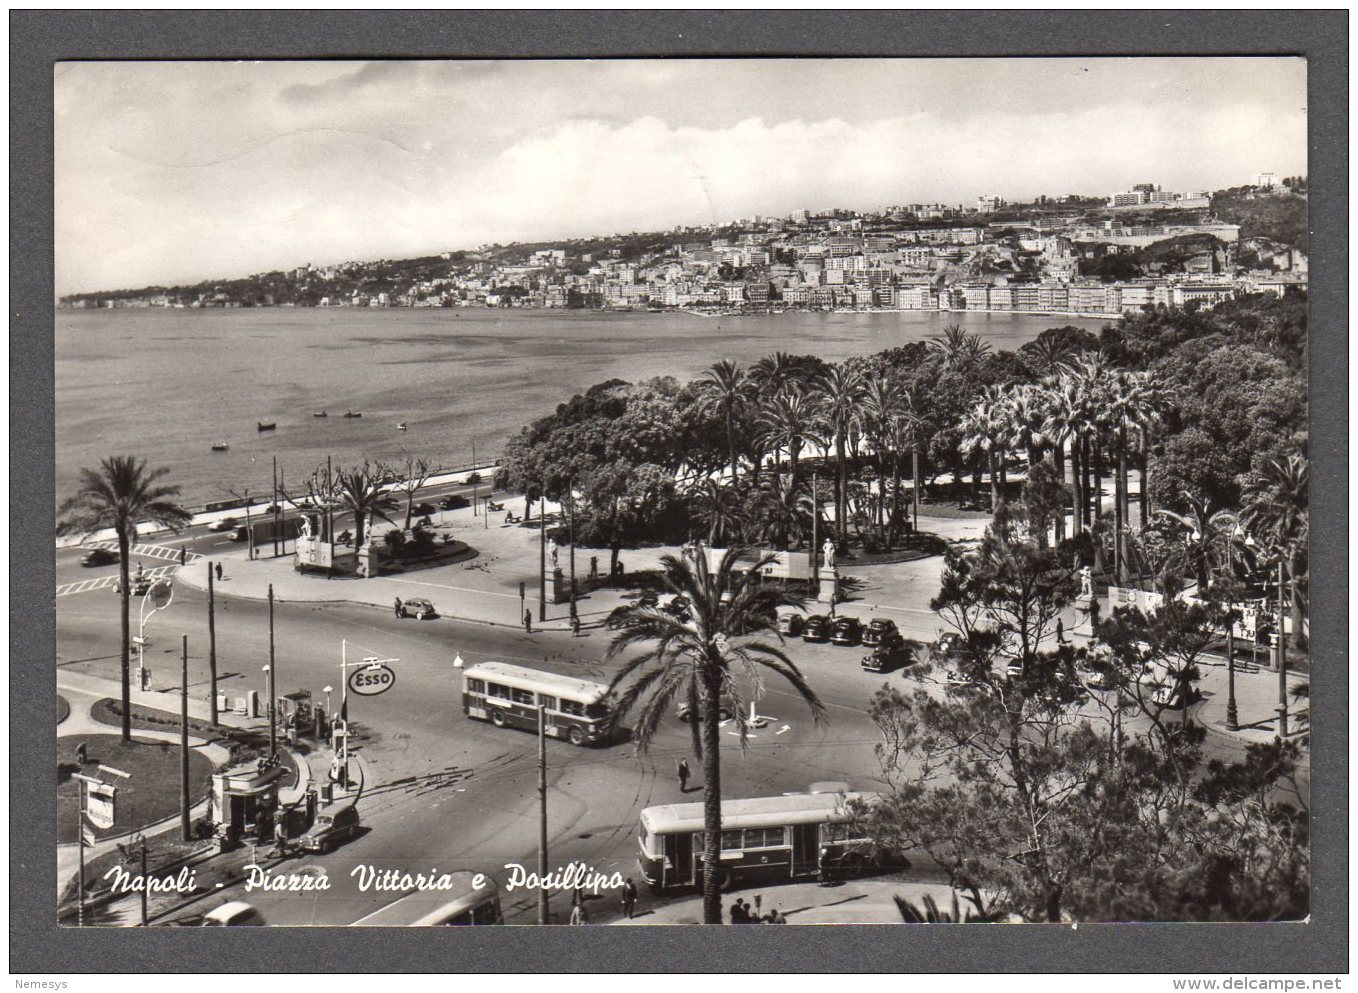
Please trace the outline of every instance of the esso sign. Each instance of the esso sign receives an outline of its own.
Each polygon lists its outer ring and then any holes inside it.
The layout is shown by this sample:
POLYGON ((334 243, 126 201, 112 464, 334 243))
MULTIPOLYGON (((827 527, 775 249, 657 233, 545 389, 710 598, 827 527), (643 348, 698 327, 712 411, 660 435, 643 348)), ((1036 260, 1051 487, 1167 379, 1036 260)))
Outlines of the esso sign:
POLYGON ((349 690, 360 695, 380 695, 394 686, 396 679, 395 672, 386 665, 380 664, 356 670, 350 675, 348 681, 349 690))

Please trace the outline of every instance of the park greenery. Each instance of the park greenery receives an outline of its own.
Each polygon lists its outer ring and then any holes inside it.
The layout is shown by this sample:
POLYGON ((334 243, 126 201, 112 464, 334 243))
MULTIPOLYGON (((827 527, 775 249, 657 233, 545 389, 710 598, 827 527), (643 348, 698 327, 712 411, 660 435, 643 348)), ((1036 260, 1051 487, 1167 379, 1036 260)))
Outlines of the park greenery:
POLYGON ((1042 543, 1073 539, 1070 552, 1106 581, 1167 591, 1185 575, 1202 585, 1227 573, 1246 580, 1282 559, 1292 597, 1292 637, 1303 643, 1308 584, 1306 294, 1248 296, 1208 310, 1147 309, 1092 332, 1069 326, 1052 328, 1015 351, 994 350, 983 338, 952 326, 940 337, 834 363, 779 352, 746 367, 721 359, 689 384, 667 377, 636 383, 609 379, 572 398, 510 439, 496 486, 573 504, 577 540, 618 552, 645 542, 741 544, 784 549, 809 548, 813 530, 832 536, 842 557, 899 550, 914 542, 918 502, 955 501, 973 509, 1021 499, 1042 543))
POLYGON ((907 920, 1155 921, 1298 920, 1307 916, 1309 883, 1309 811, 1296 779, 1303 741, 1247 744, 1243 758, 1229 762, 1204 757, 1205 730, 1190 720, 1188 707, 1166 705, 1165 692, 1191 693, 1202 654, 1233 617, 1228 598, 1211 589, 1192 601, 1168 600, 1152 614, 1118 607, 1088 649, 1042 639, 1076 595, 1068 547, 1040 547, 1023 512, 1002 507, 977 549, 950 552, 933 609, 957 632, 912 667, 913 690, 887 684, 873 696, 869 711, 883 737, 877 749, 888 788, 880 803, 859 809, 870 837, 887 850, 925 853, 969 904, 968 915, 906 915, 907 920))

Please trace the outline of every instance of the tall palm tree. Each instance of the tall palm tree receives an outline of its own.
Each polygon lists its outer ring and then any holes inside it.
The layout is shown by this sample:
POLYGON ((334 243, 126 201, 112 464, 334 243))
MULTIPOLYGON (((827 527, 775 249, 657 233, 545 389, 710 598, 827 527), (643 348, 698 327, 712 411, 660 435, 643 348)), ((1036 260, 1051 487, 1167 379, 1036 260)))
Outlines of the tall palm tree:
POLYGON ((764 442, 774 448, 775 452, 781 448, 787 451, 794 484, 799 479, 799 460, 802 449, 808 443, 823 445, 819 432, 816 408, 813 402, 799 391, 785 391, 777 394, 760 412, 757 420, 763 434, 764 442))
POLYGON ((963 454, 970 456, 979 453, 985 457, 990 478, 993 509, 998 509, 1001 500, 999 463, 1005 458, 1008 431, 1011 418, 1008 397, 1001 388, 989 385, 963 421, 963 435, 959 447, 963 454))
POLYGON ((145 462, 132 456, 112 456, 101 461, 99 469, 82 468, 77 492, 62 503, 58 510, 57 534, 87 536, 101 530, 113 529, 117 540, 119 553, 121 640, 122 739, 131 740, 130 711, 130 585, 129 564, 131 544, 143 522, 176 532, 191 522, 192 516, 173 499, 179 495, 179 486, 156 485, 170 471, 163 467, 148 471, 145 462))
POLYGON ((1307 551, 1309 539, 1309 462, 1302 454, 1292 454, 1284 459, 1270 459, 1256 471, 1245 491, 1244 520, 1248 527, 1257 532, 1265 547, 1281 558, 1287 571, 1291 587, 1291 612, 1294 641, 1300 645, 1303 638, 1302 622, 1307 600, 1304 588, 1307 572, 1307 551))
POLYGON ((747 376, 741 367, 736 363, 723 359, 704 372, 697 383, 701 399, 699 409, 704 412, 715 411, 722 417, 726 429, 732 483, 738 479, 738 456, 737 421, 744 408, 747 397, 747 376))
POLYGON ((354 548, 363 547, 366 528, 370 519, 379 517, 391 524, 397 523, 388 515, 398 509, 396 502, 391 496, 383 479, 384 472, 381 467, 365 463, 348 469, 342 467, 336 470, 332 483, 335 501, 344 509, 352 513, 355 519, 354 533, 355 537, 354 548))
POLYGON ((1036 366, 1040 374, 1046 379, 1055 380, 1063 373, 1069 372, 1078 354, 1077 350, 1069 340, 1051 334, 1041 336, 1023 347, 1022 352, 1027 354, 1032 364, 1036 366))
POLYGON ((749 379, 768 394, 777 394, 789 386, 793 371, 796 367, 796 358, 789 353, 777 351, 755 362, 749 371, 749 379))
POLYGON ((633 737, 642 752, 652 743, 661 720, 678 701, 686 701, 697 718, 692 724, 692 746, 704 769, 703 922, 721 924, 721 820, 720 713, 723 695, 730 700, 742 746, 746 744, 748 729, 746 700, 759 697, 767 670, 789 681, 808 706, 815 724, 823 723, 826 709, 794 663, 777 644, 776 613, 780 606, 801 606, 805 599, 772 584, 760 582, 759 571, 775 559, 738 548, 727 549, 715 571, 710 570, 706 556, 662 556, 662 581, 669 591, 686 597, 690 604, 687 617, 679 618, 656 608, 636 606, 624 610, 619 630, 609 647, 610 658, 638 646, 642 652, 626 661, 610 683, 610 692, 618 692, 616 711, 620 716, 636 711, 633 737))
POLYGON ((886 497, 889 466, 898 465, 899 451, 892 445, 902 437, 902 432, 893 430, 897 421, 903 417, 907 408, 907 398, 899 383, 887 376, 874 376, 866 381, 861 409, 861 420, 866 438, 877 464, 878 476, 878 499, 876 504, 875 523, 880 526, 886 497))
POLYGON ((946 326, 941 337, 930 339, 928 345, 930 352, 939 358, 944 368, 954 372, 963 373, 971 369, 980 362, 990 350, 990 344, 979 335, 967 332, 960 326, 955 324, 946 326))
POLYGON ((1229 510, 1213 508, 1209 499, 1184 491, 1182 495, 1189 512, 1182 514, 1162 508, 1155 512, 1159 515, 1174 521, 1190 533, 1184 548, 1184 557, 1192 569, 1200 592, 1207 589, 1219 569, 1231 560, 1231 546, 1238 538, 1239 515, 1229 510))
POLYGON ((831 367, 817 385, 816 389, 821 420, 833 442, 836 451, 837 469, 835 493, 836 525, 842 540, 847 535, 845 507, 846 502, 849 438, 859 427, 860 405, 864 390, 863 379, 857 370, 847 364, 838 364, 831 367))
POLYGON ((811 527, 812 501, 807 491, 790 478, 774 472, 759 488, 755 502, 755 522, 758 528, 752 536, 760 541, 781 549, 795 548, 801 544, 811 527))

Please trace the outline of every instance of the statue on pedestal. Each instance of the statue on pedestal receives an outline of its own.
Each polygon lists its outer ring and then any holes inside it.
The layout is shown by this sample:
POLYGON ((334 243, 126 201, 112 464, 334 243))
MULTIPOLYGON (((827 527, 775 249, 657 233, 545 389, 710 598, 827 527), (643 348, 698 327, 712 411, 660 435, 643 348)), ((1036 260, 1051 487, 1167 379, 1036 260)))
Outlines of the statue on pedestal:
POLYGON ((1094 595, 1092 581, 1092 570, 1088 565, 1079 569, 1079 576, 1081 585, 1080 592, 1080 598, 1085 599, 1092 599, 1094 595))
POLYGON ((552 539, 550 547, 550 559, 553 570, 559 568, 559 547, 555 539, 552 539))
POLYGON ((310 518, 304 515, 301 519, 301 537, 305 539, 310 539, 313 537, 311 521, 310 518))
POLYGON ((835 544, 833 540, 827 537, 822 548, 824 563, 824 567, 831 570, 835 569, 835 544))

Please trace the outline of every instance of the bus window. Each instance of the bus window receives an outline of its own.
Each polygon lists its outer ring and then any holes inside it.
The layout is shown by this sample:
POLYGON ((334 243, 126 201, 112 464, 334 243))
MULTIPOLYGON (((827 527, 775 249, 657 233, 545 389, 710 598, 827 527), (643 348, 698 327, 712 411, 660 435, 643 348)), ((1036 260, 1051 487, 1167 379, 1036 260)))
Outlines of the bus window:
POLYGON ((562 699, 560 706, 561 712, 568 715, 584 717, 585 713, 585 707, 579 702, 574 700, 562 699))
POLYGON ((824 841, 831 842, 839 842, 859 839, 862 832, 855 829, 854 825, 847 823, 831 823, 822 825, 822 836, 824 841))
POLYGON ((609 712, 605 705, 598 703, 588 704, 584 709, 584 715, 589 718, 596 719, 601 719, 607 717, 609 712))
POLYGON ((538 699, 539 704, 549 710, 557 710, 557 701, 555 697, 543 694, 539 694, 538 699))
POLYGON ((740 850, 743 844, 742 830, 722 831, 721 842, 721 850, 725 851, 740 850))
POLYGON ((510 699, 510 690, 506 687, 498 684, 488 683, 488 692, 489 696, 506 700, 510 699))
POLYGON ((744 828, 744 840, 743 847, 747 849, 781 847, 786 847, 786 843, 784 829, 780 827, 772 827, 768 828, 744 828))
POLYGON ((517 688, 511 690, 511 700, 515 703, 527 705, 534 705, 536 702, 534 691, 517 688))
POLYGON ((466 687, 468 692, 472 693, 483 694, 485 691, 485 683, 482 679, 471 678, 466 681, 466 687))

